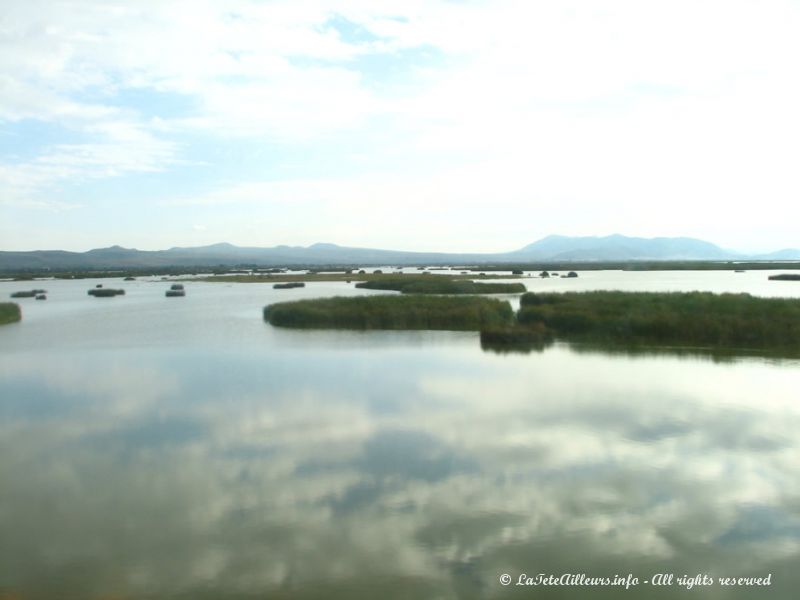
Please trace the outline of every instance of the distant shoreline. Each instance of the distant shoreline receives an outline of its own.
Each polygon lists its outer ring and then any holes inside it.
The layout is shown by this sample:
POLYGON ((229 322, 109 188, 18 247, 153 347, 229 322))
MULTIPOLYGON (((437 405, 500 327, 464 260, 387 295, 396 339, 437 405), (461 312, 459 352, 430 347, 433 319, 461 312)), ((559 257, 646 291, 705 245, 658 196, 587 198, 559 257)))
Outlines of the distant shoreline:
POLYGON ((789 248, 767 253, 747 253, 728 250, 708 241, 685 237, 663 237, 645 238, 615 234, 606 236, 574 236, 550 235, 516 250, 496 252, 429 252, 342 246, 330 243, 317 243, 305 246, 244 247, 226 243, 192 247, 174 247, 162 250, 143 250, 114 246, 78 252, 56 250, 0 251, 0 273, 71 272, 113 270, 135 270, 139 272, 181 269, 198 272, 215 272, 220 269, 292 267, 296 270, 331 268, 355 268, 397 266, 460 266, 485 269, 513 266, 530 269, 593 270, 599 268, 611 268, 656 270, 690 268, 698 269, 717 268, 754 269, 774 264, 778 268, 800 269, 800 248, 789 248))
POLYGON ((453 275, 465 272, 472 277, 485 273, 521 271, 534 274, 544 271, 597 271, 612 270, 634 272, 657 271, 764 271, 769 270, 800 271, 800 261, 750 261, 746 262, 724 261, 587 261, 565 262, 529 261, 518 262, 475 264, 432 263, 414 264, 359 263, 355 264, 313 265, 288 264, 265 267, 251 265, 203 266, 129 267, 95 269, 57 270, 26 269, 0 270, 0 280, 13 281, 30 281, 38 279, 72 279, 171 276, 193 277, 205 281, 246 283, 263 281, 276 282, 285 281, 291 278, 304 277, 306 281, 316 280, 335 281, 346 279, 349 270, 354 280, 359 271, 372 271, 376 269, 410 269, 439 271, 451 271, 453 275), (289 276, 286 271, 294 272, 289 276))

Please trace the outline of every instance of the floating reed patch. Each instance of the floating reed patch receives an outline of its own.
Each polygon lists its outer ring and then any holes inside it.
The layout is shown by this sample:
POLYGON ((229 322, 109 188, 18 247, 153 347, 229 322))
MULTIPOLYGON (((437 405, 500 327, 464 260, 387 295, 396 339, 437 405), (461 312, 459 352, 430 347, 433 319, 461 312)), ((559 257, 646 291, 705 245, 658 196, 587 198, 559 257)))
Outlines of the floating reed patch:
POLYGON ((87 291, 88 295, 96 297, 112 297, 125 294, 125 290, 121 289, 101 288, 95 288, 87 291))
POLYGON ((707 347, 800 350, 800 299, 762 298, 744 294, 716 294, 704 292, 653 293, 637 292, 596 291, 556 294, 527 293, 522 296, 518 320, 520 326, 542 325, 556 335, 567 339, 707 347))
POLYGON ((21 321, 21 311, 19 305, 15 303, 0 303, 0 325, 21 321))
POLYGON ((273 289, 286 289, 301 288, 305 287, 305 283, 301 282, 287 282, 285 283, 277 283, 273 285, 273 289))
POLYGON ((480 330, 484 328, 510 326, 513 322, 513 312, 509 303, 494 299, 470 296, 461 297, 443 296, 382 296, 340 297, 277 303, 264 308, 264 319, 275 326, 301 328, 385 329, 460 330, 480 330))
POLYGON ((425 295, 387 295, 345 298, 340 297, 277 303, 264 308, 264 319, 276 326, 302 328, 463 330, 481 331, 481 347, 502 352, 542 350, 555 338, 620 347, 707 348, 716 351, 735 352, 749 350, 767 351, 771 354, 793 356, 800 353, 800 299, 759 298, 744 294, 611 292, 527 293, 521 297, 521 307, 515 318, 509 303, 479 296, 425 295))

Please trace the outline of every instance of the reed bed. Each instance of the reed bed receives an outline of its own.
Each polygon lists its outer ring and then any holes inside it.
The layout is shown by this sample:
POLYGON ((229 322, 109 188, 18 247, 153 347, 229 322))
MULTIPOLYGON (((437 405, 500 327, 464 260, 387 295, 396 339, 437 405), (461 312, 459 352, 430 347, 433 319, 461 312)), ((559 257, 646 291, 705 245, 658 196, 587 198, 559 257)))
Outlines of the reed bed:
POLYGON ((510 303, 501 300, 470 296, 381 296, 339 297, 278 303, 267 306, 264 310, 264 319, 275 326, 301 328, 380 329, 465 330, 480 330, 486 328, 499 328, 513 325, 514 318, 510 303))
POLYGON ((21 321, 21 311, 19 305, 14 303, 0 303, 0 325, 21 321))
POLYGON ((523 294, 517 320, 520 327, 543 326, 557 337, 629 343, 647 343, 673 345, 765 349, 800 349, 800 299, 754 297, 748 294, 716 294, 703 292, 652 293, 638 292, 594 291, 557 294, 523 294))

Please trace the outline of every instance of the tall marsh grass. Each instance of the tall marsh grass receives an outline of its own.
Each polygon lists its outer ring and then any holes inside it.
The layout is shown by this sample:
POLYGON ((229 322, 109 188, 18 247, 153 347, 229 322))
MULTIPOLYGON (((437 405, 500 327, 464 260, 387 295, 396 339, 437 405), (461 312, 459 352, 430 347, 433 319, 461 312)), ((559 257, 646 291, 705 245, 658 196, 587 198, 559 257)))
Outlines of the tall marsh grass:
POLYGON ((16 322, 21 320, 21 311, 19 305, 12 303, 0 303, 0 325, 16 322))
POLYGON ((461 297, 441 296, 381 296, 338 297, 277 303, 264 307, 264 319, 274 326, 301 328, 386 329, 461 330, 480 330, 486 328, 511 326, 514 320, 513 312, 509 303, 495 299, 470 296, 461 297))
POLYGON ((637 292, 596 291, 556 294, 525 293, 520 300, 521 306, 517 319, 520 326, 544 326, 558 337, 603 341, 740 348, 765 348, 800 349, 800 300, 792 299, 755 297, 748 294, 716 294, 704 292, 653 293, 637 292))

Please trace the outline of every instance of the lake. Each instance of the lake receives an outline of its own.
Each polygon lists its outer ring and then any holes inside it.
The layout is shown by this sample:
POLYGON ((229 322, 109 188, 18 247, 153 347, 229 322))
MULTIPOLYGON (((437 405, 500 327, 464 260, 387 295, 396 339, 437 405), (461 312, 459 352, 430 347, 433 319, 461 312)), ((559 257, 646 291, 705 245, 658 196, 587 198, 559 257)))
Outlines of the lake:
MULTIPOLYGON (((793 598, 800 585, 800 361, 753 356, 717 357, 699 352, 619 352, 557 343, 541 352, 500 354, 481 350, 477 333, 290 331, 263 323, 262 306, 278 300, 373 293, 344 283, 310 283, 303 289, 273 290, 269 284, 186 283, 186 298, 164 298, 169 281, 139 280, 0 282, 0 299, 21 288, 46 287, 49 300, 22 299, 23 321, 0 329, 0 599, 464 598, 793 598), (634 586, 517 585, 521 575, 537 575, 637 578, 634 586), (91 298, 85 293, 97 283, 126 290, 125 297, 91 298), (770 586, 719 584, 717 577, 768 577, 770 586), (715 578, 713 585, 688 587, 700 574, 715 578)), ((619 289, 648 291, 696 289, 800 297, 800 282, 767 282, 768 272, 596 272, 581 273, 579 279, 524 280, 529 290, 619 289)))

